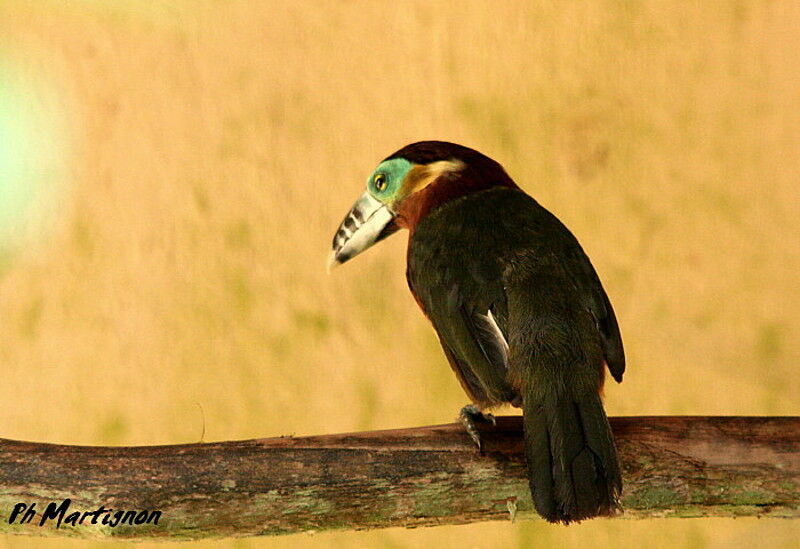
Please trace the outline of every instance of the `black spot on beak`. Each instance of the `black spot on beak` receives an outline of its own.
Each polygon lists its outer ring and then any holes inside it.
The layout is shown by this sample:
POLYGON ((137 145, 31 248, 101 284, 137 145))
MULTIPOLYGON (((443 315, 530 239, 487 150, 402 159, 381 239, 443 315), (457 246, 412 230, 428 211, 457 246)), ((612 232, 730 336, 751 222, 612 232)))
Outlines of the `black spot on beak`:
POLYGON ((343 253, 339 255, 338 254, 336 258, 339 263, 343 263, 350 259, 352 257, 351 254, 345 253, 343 253))
POLYGON ((339 229, 335 235, 333 239, 332 245, 334 249, 338 248, 340 243, 344 242, 346 238, 346 234, 344 230, 345 229, 339 229))

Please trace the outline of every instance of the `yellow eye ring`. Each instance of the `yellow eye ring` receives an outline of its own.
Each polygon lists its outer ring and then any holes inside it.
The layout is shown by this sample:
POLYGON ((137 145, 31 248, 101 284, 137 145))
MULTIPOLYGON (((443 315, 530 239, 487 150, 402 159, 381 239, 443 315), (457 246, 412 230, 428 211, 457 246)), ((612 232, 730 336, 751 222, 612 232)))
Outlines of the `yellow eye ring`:
POLYGON ((379 173, 381 174, 376 174, 374 178, 373 183, 377 191, 381 192, 385 190, 387 186, 387 182, 385 174, 379 173))

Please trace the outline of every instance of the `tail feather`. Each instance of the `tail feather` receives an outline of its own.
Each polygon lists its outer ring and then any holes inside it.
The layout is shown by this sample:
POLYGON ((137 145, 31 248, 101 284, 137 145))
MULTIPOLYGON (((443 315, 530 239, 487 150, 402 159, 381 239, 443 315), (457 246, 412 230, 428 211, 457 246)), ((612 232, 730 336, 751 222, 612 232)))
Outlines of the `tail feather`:
POLYGON ((619 508, 618 498, 621 491, 621 478, 612 434, 598 393, 591 393, 576 399, 565 395, 551 394, 544 397, 526 394, 523 403, 526 457, 529 481, 536 509, 547 521, 567 523, 597 516, 614 514, 619 508))

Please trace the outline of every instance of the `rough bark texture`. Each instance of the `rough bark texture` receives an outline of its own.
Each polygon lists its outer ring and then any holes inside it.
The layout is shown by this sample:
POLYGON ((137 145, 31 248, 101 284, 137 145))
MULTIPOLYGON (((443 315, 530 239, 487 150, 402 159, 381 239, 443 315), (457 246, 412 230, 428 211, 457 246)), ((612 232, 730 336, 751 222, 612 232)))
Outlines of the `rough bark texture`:
MULTIPOLYGON (((522 452, 521 425, 519 417, 500 417, 496 426, 482 429, 486 452, 480 455, 459 424, 349 434, 148 447, 81 447, 0 440, 0 532, 32 535, 67 535, 89 537, 188 539, 212 537, 284 534, 312 530, 356 529, 462 523, 532 516, 522 452), (90 524, 90 519, 75 527, 50 521, 39 527, 40 516, 49 502, 59 503, 66 498, 73 500, 69 512, 96 510, 100 505, 117 510, 161 510, 159 524, 103 526, 90 524), (17 503, 36 504, 38 515, 30 523, 8 522, 17 503)), ((725 516, 800 517, 800 417, 628 417, 611 419, 621 458, 625 485, 622 499, 626 517, 686 517, 725 516)))

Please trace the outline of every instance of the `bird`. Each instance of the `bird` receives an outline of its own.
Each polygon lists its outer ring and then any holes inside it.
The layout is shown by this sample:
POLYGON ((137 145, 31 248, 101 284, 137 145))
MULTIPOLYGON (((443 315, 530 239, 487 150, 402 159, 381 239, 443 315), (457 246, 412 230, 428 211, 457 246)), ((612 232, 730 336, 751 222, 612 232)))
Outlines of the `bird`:
POLYGON ((503 403, 522 408, 525 459, 534 508, 546 521, 563 524, 620 513, 621 475, 614 439, 602 402, 605 369, 621 383, 626 364, 619 326, 608 297, 591 262, 574 235, 555 216, 522 190, 498 162, 471 148, 444 141, 421 141, 405 146, 382 161, 367 179, 367 188, 342 221, 333 238, 328 269, 345 262, 399 230, 409 230, 406 276, 410 291, 437 334, 444 354, 471 402, 459 415, 480 450, 481 442, 476 423, 494 420, 487 411, 503 403))

